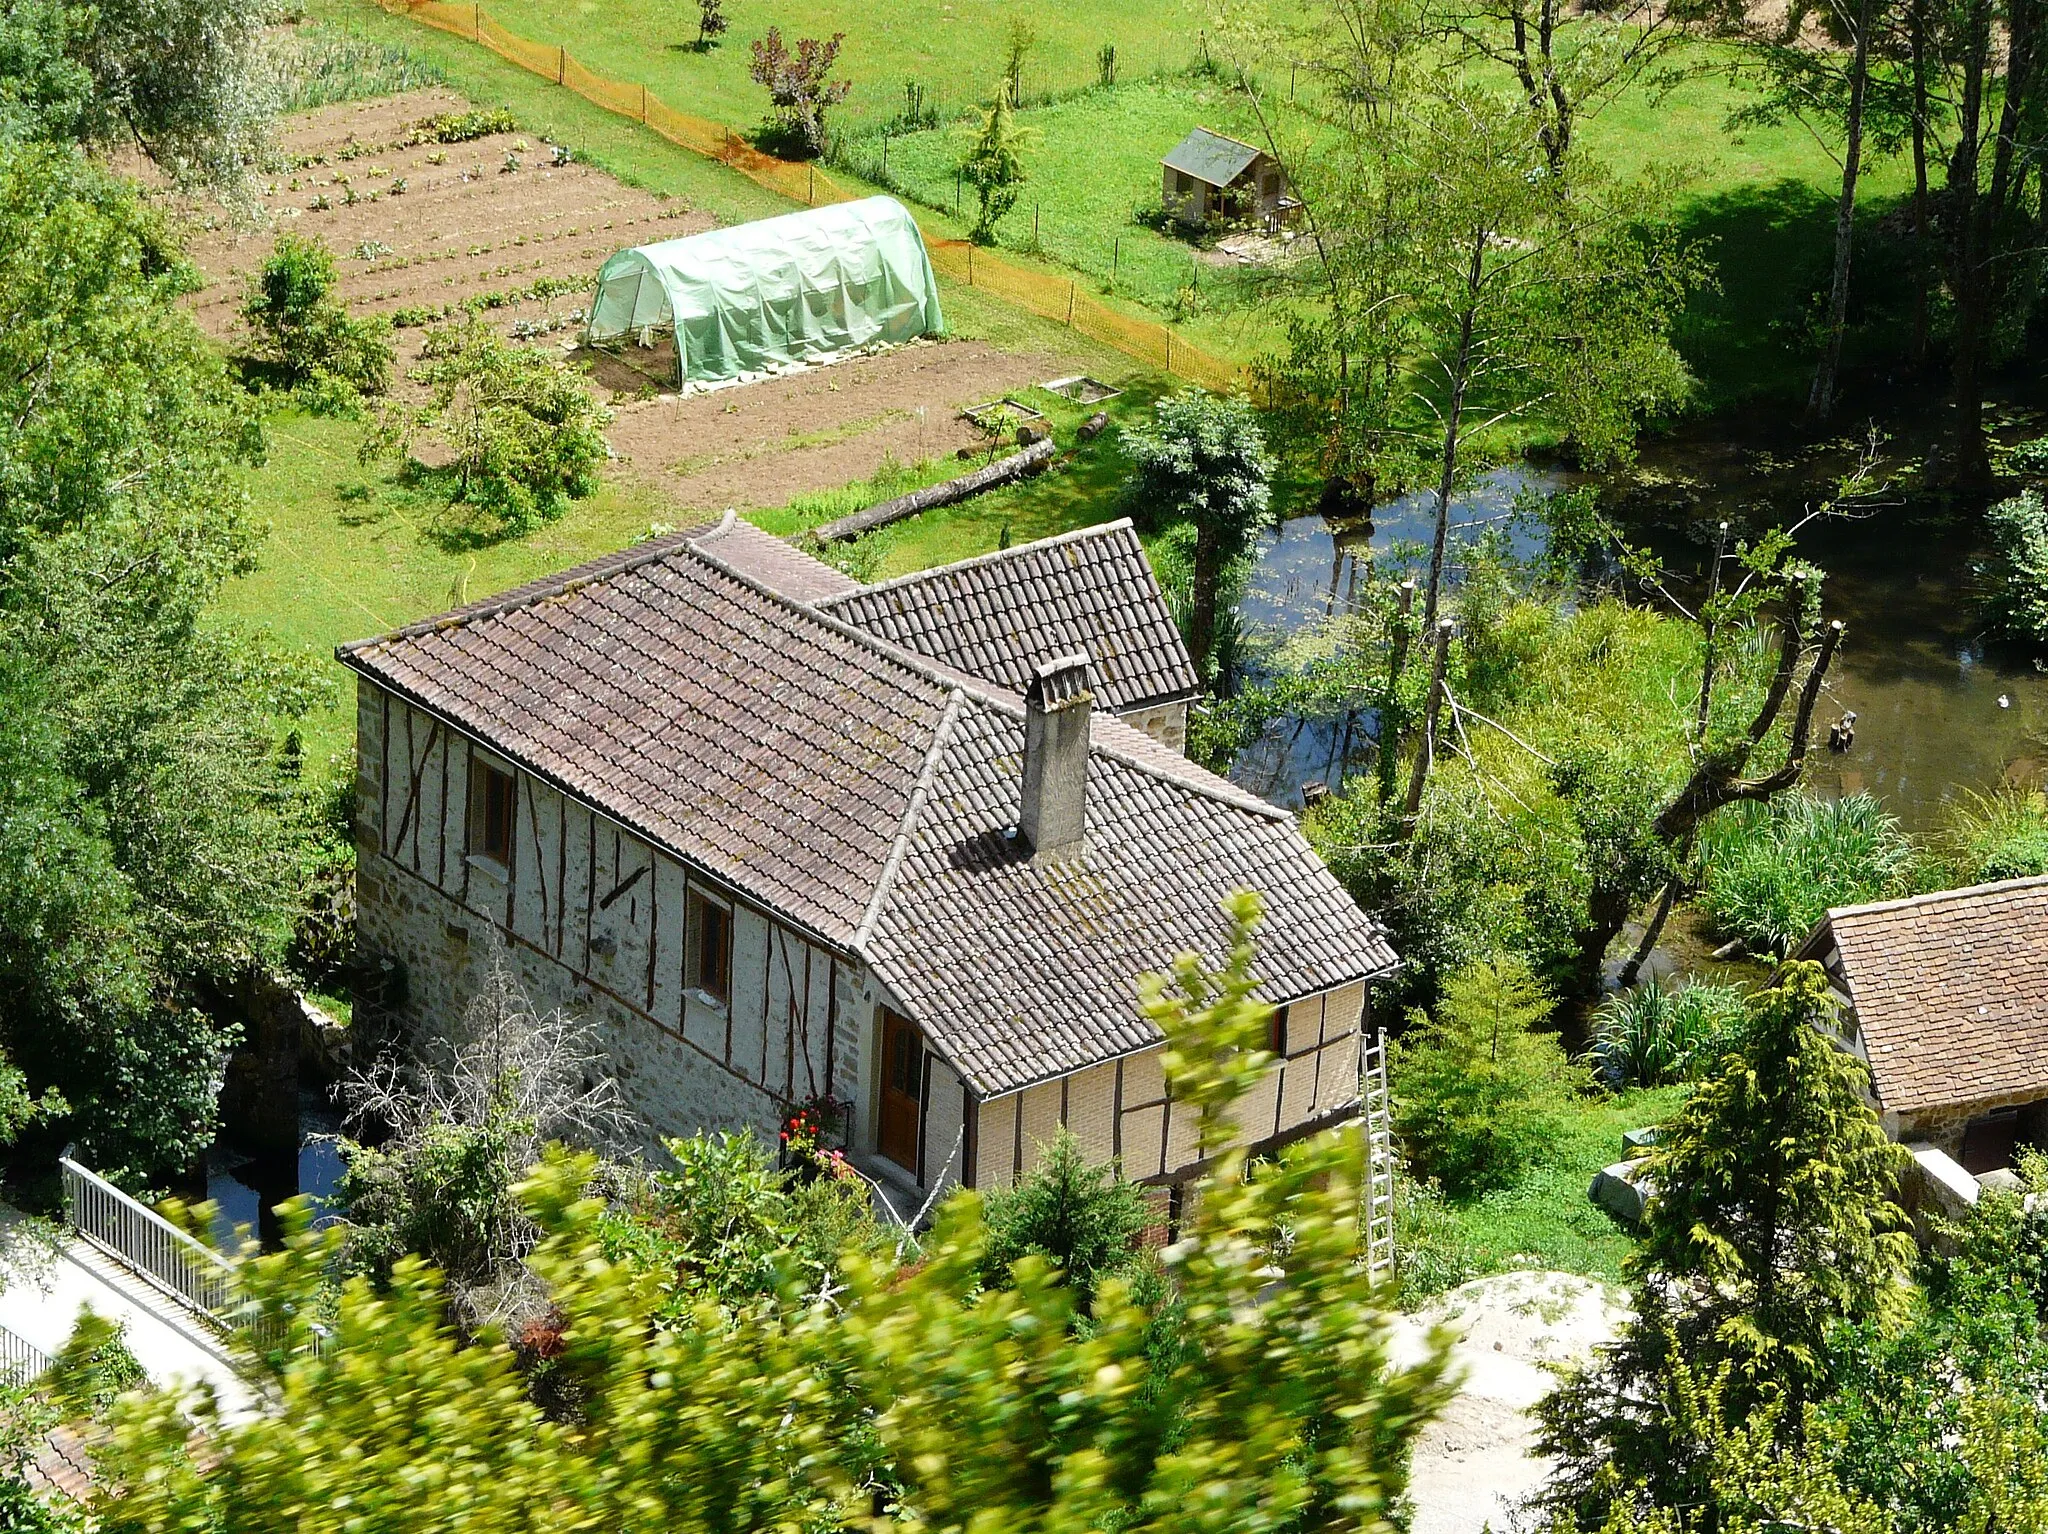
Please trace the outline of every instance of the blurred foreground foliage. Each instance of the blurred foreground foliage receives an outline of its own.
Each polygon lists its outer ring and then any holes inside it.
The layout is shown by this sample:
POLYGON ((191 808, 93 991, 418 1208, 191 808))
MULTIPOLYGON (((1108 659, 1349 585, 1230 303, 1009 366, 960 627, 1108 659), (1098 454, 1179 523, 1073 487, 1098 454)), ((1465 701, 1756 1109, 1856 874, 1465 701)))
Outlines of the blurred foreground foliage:
POLYGON ((1201 1109, 1210 1167, 1162 1264, 1177 1307, 1178 1346, 1163 1350, 1129 1276, 1111 1271, 1084 1290, 1028 1242, 1001 1286, 987 1283, 991 1235, 977 1194, 955 1193, 907 1267, 891 1252, 851 1245, 828 1283, 794 1253, 782 1254, 773 1286, 684 1304, 664 1273, 608 1252, 589 1159, 552 1148, 517 1191, 542 1236, 526 1263, 551 1296, 550 1391, 537 1403, 513 1340, 485 1329, 467 1346, 450 1324, 441 1276, 415 1257, 333 1287, 342 1233, 312 1230, 302 1208, 284 1249, 245 1265, 271 1350, 248 1359, 273 1409, 234 1421, 204 1395, 129 1396, 117 1405, 99 1463, 110 1487, 96 1508, 103 1530, 717 1530, 1387 1530, 1399 1527, 1411 1439, 1446 1398, 1441 1347, 1405 1365, 1393 1361, 1386 1293, 1360 1261, 1358 1136, 1326 1133, 1255 1169, 1227 1142, 1230 1107, 1271 1061, 1260 1048, 1271 1010, 1251 998, 1256 898, 1234 899, 1228 962, 1213 972, 1191 957, 1143 989, 1146 1012, 1167 1031, 1174 1094, 1201 1109))

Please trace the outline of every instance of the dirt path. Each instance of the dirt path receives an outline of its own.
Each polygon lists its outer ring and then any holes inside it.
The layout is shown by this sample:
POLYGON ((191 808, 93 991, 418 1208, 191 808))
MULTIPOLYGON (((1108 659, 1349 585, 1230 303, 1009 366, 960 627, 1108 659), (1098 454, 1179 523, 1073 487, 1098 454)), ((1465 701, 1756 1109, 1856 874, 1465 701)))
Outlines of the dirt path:
POLYGON ((1528 1410, 1554 1387, 1555 1378, 1546 1365, 1584 1361, 1615 1336, 1627 1313, 1607 1286, 1575 1274, 1527 1271, 1501 1274, 1462 1285, 1404 1323, 1397 1342, 1396 1357, 1418 1356, 1430 1328, 1441 1323, 1459 1334, 1453 1349, 1453 1373, 1463 1376, 1457 1397, 1419 1437, 1413 1455, 1411 1494, 1416 1513, 1411 1534, 1475 1534, 1489 1526, 1498 1534, 1527 1525, 1519 1506, 1547 1479, 1552 1463, 1534 1454, 1535 1424, 1528 1410))

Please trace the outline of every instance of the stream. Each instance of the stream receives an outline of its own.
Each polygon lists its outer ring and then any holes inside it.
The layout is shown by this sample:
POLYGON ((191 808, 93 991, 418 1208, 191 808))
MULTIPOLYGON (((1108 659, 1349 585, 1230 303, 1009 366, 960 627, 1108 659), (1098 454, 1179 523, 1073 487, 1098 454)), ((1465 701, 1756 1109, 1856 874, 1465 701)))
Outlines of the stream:
MULTIPOLYGON (((1857 714, 1855 745, 1839 757, 1819 748, 1809 758, 1807 787, 1823 796, 1869 791, 1911 832, 1931 830, 1956 792, 2042 782, 2048 771, 2048 677, 2024 659, 2000 654, 1984 640, 1973 562, 1981 555, 1981 504, 1917 490, 1907 481, 1874 494, 1852 514, 1814 520, 1799 534, 1799 551, 1825 568, 1824 614, 1845 622, 1845 641, 1816 717, 1823 726, 1847 710, 1857 714)), ((1801 442, 1781 422, 1699 422, 1647 442, 1633 471, 1590 477, 1522 463, 1495 471, 1452 504, 1465 537, 1505 516, 1520 494, 1589 481, 1600 490, 1602 508, 1630 540, 1655 548, 1676 576, 1696 577, 1710 558, 1716 525, 1726 518, 1735 537, 1799 522, 1859 457, 1867 422, 1844 423, 1846 434, 1820 443, 1801 442)), ((1400 544, 1427 541, 1434 517, 1434 493, 1421 491, 1382 505, 1370 525, 1334 526, 1318 514, 1289 518, 1262 540, 1238 612, 1245 630, 1266 639, 1300 636, 1353 601, 1373 560, 1397 558, 1400 544)), ((1348 721, 1282 718, 1232 764, 1232 778, 1278 804, 1299 807, 1304 783, 1329 783, 1370 765, 1372 746, 1370 714, 1348 721)), ((1900 409, 1882 421, 1879 478, 1914 469, 1939 425, 1933 411, 1900 409)), ((2001 403, 2002 437, 2015 441, 2042 430, 2034 410, 2010 400, 2001 403)), ((1513 526, 1520 553, 1530 552, 1536 534, 1518 524, 1513 526)))

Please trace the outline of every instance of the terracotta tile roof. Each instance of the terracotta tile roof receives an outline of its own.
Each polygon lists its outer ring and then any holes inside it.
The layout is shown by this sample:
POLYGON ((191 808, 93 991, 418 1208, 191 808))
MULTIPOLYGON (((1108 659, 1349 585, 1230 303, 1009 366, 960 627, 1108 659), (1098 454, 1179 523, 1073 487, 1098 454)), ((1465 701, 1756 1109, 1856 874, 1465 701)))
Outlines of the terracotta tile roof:
POLYGON ((1216 951, 1224 931, 1219 899, 1244 885, 1266 893, 1269 915, 1260 954, 1268 993, 1278 1001, 1384 972, 1396 961, 1379 928, 1348 899, 1285 814, 1101 712, 1091 742, 1088 851, 1076 865, 1037 869, 1005 834, 1018 820, 1022 700, 945 664, 911 654, 785 595, 718 558, 702 533, 672 535, 498 599, 339 650, 340 659, 782 916, 868 961, 977 1092, 988 1096, 1156 1042, 1136 1008, 1134 978, 1189 948, 1216 951))
POLYGON ((820 608, 901 647, 943 662, 1021 695, 1034 664, 1085 649, 1094 665, 1098 699, 1113 712, 1197 695, 1200 688, 1187 650, 1135 532, 1127 518, 826 598, 820 608))
POLYGON ((2029 878, 1832 911, 1802 952, 1824 953, 1830 932, 1840 951, 1841 974, 1854 1007, 1879 1100, 1886 1109, 1903 1112, 1977 1103, 2029 1093, 2048 1098, 2048 878, 2029 878))
POLYGON ((745 521, 729 510, 719 524, 690 538, 694 545, 755 579, 778 594, 803 602, 811 603, 864 590, 860 582, 782 539, 745 521))
POLYGON ((907 836, 906 850, 862 948, 877 974, 920 1020, 933 1046, 987 1097, 1157 1044, 1161 1037, 1136 1007, 1135 976, 1168 969, 1175 955, 1190 948, 1220 958, 1228 926, 1219 905, 1230 891, 1249 886, 1264 893, 1269 914, 1258 948, 1264 995, 1279 1002, 1389 970, 1397 960, 1382 934, 1355 906, 1285 815, 1255 814, 1165 772, 1125 748, 1136 731, 1096 714, 1087 801, 1087 849, 1072 861, 1042 867, 1012 834, 1019 812, 1023 712, 965 696, 946 733, 907 836))
POLYGON ((601 561, 511 601, 343 648, 342 659, 659 844, 696 862, 804 926, 841 945, 851 939, 891 845, 950 689, 928 672, 721 567, 680 541, 660 540, 626 562, 601 561))

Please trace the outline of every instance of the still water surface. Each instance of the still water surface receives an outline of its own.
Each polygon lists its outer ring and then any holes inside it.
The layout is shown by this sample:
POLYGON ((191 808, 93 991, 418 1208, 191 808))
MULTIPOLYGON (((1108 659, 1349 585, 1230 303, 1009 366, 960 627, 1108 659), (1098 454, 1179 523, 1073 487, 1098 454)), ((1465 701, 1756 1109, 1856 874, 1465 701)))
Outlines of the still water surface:
MULTIPOLYGON (((2048 769, 2048 677, 2027 661, 1985 644, 1973 564, 1981 555, 1981 505, 1894 486, 1875 495, 1853 515, 1814 521, 1800 534, 1800 551, 1826 568, 1825 612, 1846 624, 1846 639, 1819 715, 1857 714, 1855 747, 1843 757, 1816 752, 1807 781, 1820 794, 1870 791, 1912 831, 1929 829, 1958 790, 2041 782, 2048 769)), ((1710 555, 1716 525, 1725 518, 1737 535, 1799 522, 1858 457, 1854 440, 1813 446, 1771 440, 1768 432, 1717 421, 1650 442, 1633 472, 1595 483, 1605 510, 1630 539, 1656 548, 1676 573, 1697 574, 1710 555)), ((1427 541, 1433 523, 1434 495, 1423 491, 1380 507, 1371 525, 1335 527, 1316 514, 1290 519, 1263 539, 1239 612, 1249 630, 1291 635, 1348 607, 1375 561, 1397 560, 1400 545, 1427 541)), ((1233 777, 1279 804, 1298 806, 1303 782, 1335 782, 1371 761, 1371 715, 1344 720, 1283 720, 1234 764, 1233 777)), ((1453 504, 1454 520, 1473 532, 1489 524, 1512 527, 1523 553, 1532 547, 1528 528, 1501 520, 1522 491, 1561 488, 1580 476, 1523 465, 1497 471, 1453 504)), ((1910 466, 1931 437, 1932 420, 1891 421, 1880 455, 1888 475, 1910 466)), ((2007 435, 2032 435, 2040 426, 2020 425, 2007 435)))

